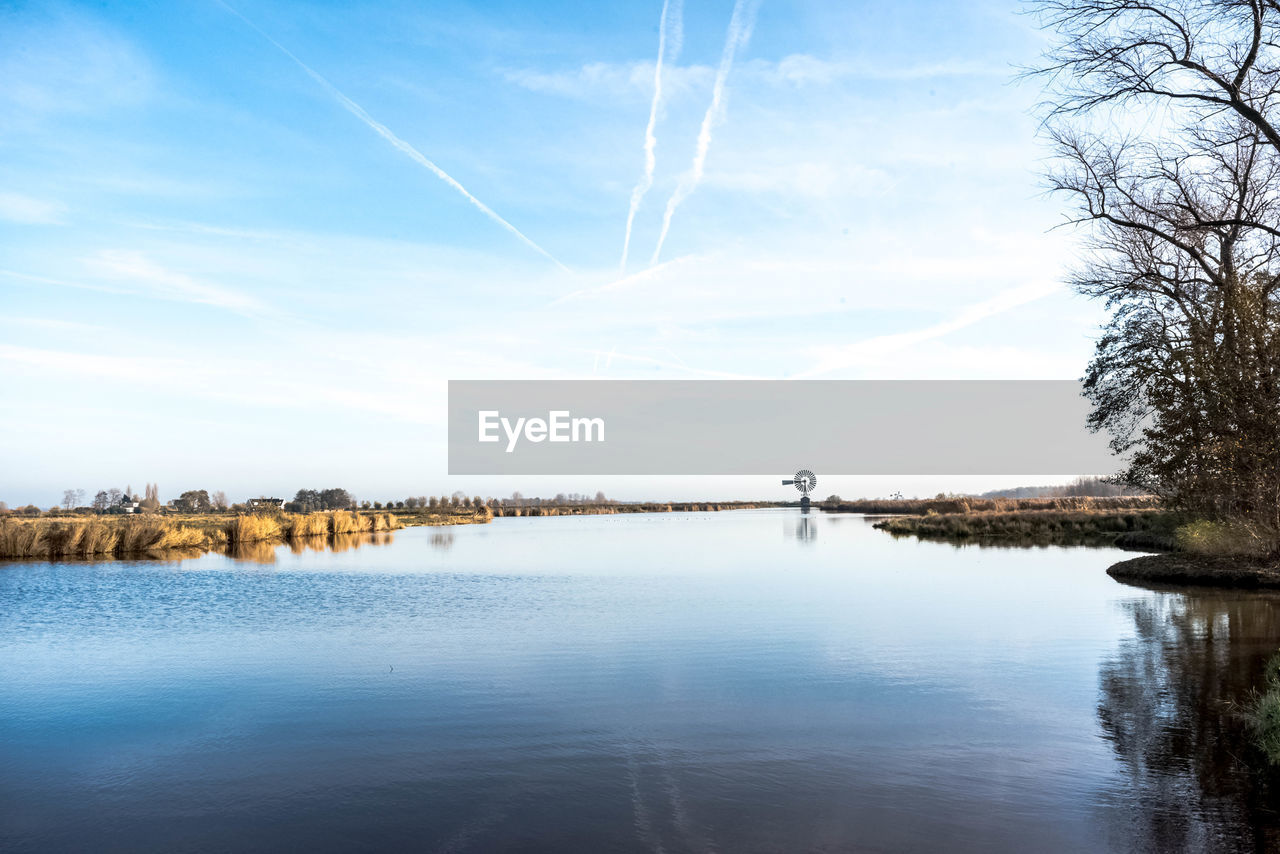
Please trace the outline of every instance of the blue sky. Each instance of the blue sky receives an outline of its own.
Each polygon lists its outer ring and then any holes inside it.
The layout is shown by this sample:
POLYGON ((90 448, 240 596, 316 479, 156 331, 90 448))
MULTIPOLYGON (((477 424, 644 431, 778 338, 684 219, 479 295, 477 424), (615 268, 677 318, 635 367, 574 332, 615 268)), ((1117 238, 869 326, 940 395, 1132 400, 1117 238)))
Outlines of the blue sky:
MULTIPOLYGON (((1014 83, 1015 68, 1035 62, 1044 38, 1016 2, 808 2, 769 0, 739 8, 738 43, 696 180, 693 165, 735 8, 733 0, 687 0, 679 17, 669 8, 663 96, 656 115, 653 183, 636 212, 628 267, 619 269, 629 202, 643 174, 662 2, 340 3, 176 2, 15 5, 0 12, 0 298, 1 500, 52 504, 66 487, 94 489, 159 480, 165 499, 187 488, 225 489, 232 498, 340 484, 369 499, 464 490, 488 494, 602 490, 621 497, 761 496, 775 491, 772 480, 448 478, 445 473, 445 382, 451 378, 1071 378, 1081 376, 1101 312, 1060 287, 1074 238, 1056 230, 1061 206, 1040 192, 1034 85, 1014 83), (666 208, 682 192, 658 261, 651 263, 666 208), (491 211, 491 217, 405 149, 433 163, 491 211)), ((990 487, 984 479, 844 479, 822 484, 847 495, 990 487)))

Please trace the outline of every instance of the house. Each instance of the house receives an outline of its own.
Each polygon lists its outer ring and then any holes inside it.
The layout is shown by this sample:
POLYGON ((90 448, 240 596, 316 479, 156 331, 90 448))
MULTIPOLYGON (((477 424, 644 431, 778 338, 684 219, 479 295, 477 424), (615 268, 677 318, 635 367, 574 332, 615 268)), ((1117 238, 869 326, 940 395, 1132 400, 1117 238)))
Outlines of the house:
POLYGON ((251 512, 277 510, 283 509, 284 499, 278 498, 261 498, 250 498, 246 502, 247 507, 251 512))

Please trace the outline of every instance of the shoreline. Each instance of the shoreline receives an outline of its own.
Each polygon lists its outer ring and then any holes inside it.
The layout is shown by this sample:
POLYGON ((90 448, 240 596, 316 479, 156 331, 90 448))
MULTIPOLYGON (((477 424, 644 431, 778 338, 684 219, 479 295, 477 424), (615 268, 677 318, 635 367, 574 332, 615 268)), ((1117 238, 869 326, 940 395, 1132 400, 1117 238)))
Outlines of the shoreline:
POLYGON ((1173 531, 1181 520, 1176 514, 1158 509, 1067 509, 1021 509, 1008 511, 963 513, 898 515, 875 522, 872 526, 896 538, 913 537, 923 541, 944 542, 959 546, 972 544, 990 546, 1086 545, 1148 551, 1164 551, 1174 548, 1173 531))
POLYGON ((437 527, 490 523, 494 518, 543 517, 678 512, 701 512, 781 506, 774 502, 649 502, 632 504, 542 505, 511 507, 452 508, 441 511, 321 511, 313 513, 237 513, 6 517, 0 518, 0 561, 106 560, 218 553, 230 554, 246 546, 328 543, 349 535, 388 533, 412 527, 437 527))
POLYGON ((945 513, 929 512, 895 516, 873 523, 874 527, 894 537, 962 546, 1032 548, 1045 546, 1110 547, 1146 553, 1117 562, 1105 570, 1115 580, 1140 585, 1211 587, 1226 590, 1280 590, 1280 562, 1243 554, 1215 554, 1181 548, 1178 531, 1190 526, 1186 517, 1178 512, 1153 508, 1104 508, 1075 510, 1019 509, 997 512, 945 513))
POLYGON ((1145 555, 1116 563, 1107 569, 1107 574, 1121 582, 1152 583, 1180 586, 1213 587, 1228 589, 1280 590, 1280 565, 1246 557, 1234 556, 1206 556, 1189 554, 1184 552, 1171 552, 1163 554, 1145 555))

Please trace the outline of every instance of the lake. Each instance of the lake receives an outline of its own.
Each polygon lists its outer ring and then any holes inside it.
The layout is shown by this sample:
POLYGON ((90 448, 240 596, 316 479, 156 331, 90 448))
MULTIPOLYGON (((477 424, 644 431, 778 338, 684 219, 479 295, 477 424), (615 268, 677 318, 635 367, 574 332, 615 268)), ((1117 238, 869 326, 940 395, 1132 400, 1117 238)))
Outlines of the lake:
POLYGON ((996 549, 894 540, 861 517, 747 509, 733 512, 499 519, 490 525, 411 529, 330 550, 264 546, 235 558, 215 554, 183 560, 0 564, 0 849, 20 851, 352 850, 519 851, 778 851, 900 850, 1009 851, 1254 850, 1280 846, 1275 780, 1254 765, 1234 704, 1243 701, 1280 641, 1280 599, 1275 594, 1144 589, 1115 582, 1104 570, 1127 552, 1083 548, 996 549))

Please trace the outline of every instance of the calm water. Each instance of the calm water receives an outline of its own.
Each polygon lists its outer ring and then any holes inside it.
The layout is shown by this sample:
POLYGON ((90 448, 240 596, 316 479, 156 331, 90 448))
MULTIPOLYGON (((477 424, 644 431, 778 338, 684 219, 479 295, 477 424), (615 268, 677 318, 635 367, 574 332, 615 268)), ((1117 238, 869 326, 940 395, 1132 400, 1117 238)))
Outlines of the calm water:
POLYGON ((1266 594, 1162 592, 1121 585, 1103 571, 1124 553, 1092 549, 984 550, 890 539, 863 519, 770 511, 498 520, 489 526, 413 530, 337 552, 263 548, 237 559, 213 555, 180 561, 0 566, 0 848, 15 850, 358 850, 390 847, 440 851, 1249 850, 1280 844, 1277 790, 1248 764, 1248 747, 1229 705, 1243 697, 1280 641, 1280 599, 1266 594))

